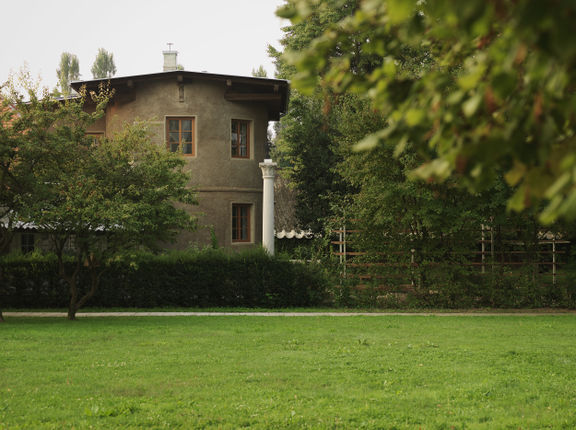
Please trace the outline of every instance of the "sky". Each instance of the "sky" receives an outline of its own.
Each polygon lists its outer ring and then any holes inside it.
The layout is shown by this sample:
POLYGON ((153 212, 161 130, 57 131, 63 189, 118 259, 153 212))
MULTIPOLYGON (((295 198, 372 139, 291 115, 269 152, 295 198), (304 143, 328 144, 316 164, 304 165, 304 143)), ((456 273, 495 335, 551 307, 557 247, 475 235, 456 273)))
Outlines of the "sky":
POLYGON ((274 78, 274 66, 267 54, 268 44, 280 48, 281 28, 288 23, 275 16, 275 11, 285 0, 25 0, 10 1, 2 0, 1 6, 3 40, 0 44, 0 85, 25 65, 35 79, 39 77, 44 85, 51 89, 57 85, 56 71, 63 51, 75 54, 79 59, 81 79, 92 79, 91 68, 100 47, 114 54, 116 77, 161 72, 163 64, 162 51, 168 50, 168 43, 172 43, 172 49, 178 51, 178 62, 188 71, 250 76, 252 71, 262 65, 270 77, 274 78))

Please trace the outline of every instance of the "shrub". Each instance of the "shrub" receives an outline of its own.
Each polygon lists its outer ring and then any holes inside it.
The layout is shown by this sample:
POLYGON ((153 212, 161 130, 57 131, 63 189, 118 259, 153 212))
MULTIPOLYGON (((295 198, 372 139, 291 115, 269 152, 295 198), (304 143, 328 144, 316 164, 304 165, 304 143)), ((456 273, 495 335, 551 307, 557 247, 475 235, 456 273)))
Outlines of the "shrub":
MULTIPOLYGON (((88 305, 100 307, 166 307, 170 306, 189 307, 282 307, 319 305, 324 299, 328 281, 323 273, 312 266, 269 256, 261 249, 238 253, 228 253, 222 250, 208 249, 203 251, 171 252, 162 255, 142 254, 128 255, 108 263, 103 272, 99 289, 88 305)), ((1 259, 2 269, 0 276, 0 301, 4 308, 46 308, 67 306, 68 293, 64 283, 58 278, 56 261, 53 256, 20 256, 1 259)), ((80 285, 86 286, 86 273, 82 273, 80 285)))

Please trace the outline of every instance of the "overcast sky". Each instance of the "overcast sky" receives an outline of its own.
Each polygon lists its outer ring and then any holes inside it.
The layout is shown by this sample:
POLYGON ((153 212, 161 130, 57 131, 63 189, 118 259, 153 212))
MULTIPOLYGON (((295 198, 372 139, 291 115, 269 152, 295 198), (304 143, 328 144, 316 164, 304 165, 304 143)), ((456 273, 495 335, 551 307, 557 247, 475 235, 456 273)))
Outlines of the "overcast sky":
POLYGON ((81 79, 92 79, 91 68, 99 47, 113 53, 118 76, 161 72, 163 63, 162 51, 168 49, 167 42, 173 43, 173 50, 178 51, 178 63, 183 65, 185 70, 249 76, 253 68, 263 65, 270 77, 274 77, 274 67, 267 55, 267 44, 280 48, 279 40, 282 36, 281 28, 288 23, 275 16, 275 11, 285 0, 28 0, 3 1, 0 6, 3 40, 0 44, 0 84, 6 81, 11 71, 16 72, 26 63, 34 78, 40 76, 44 85, 53 88, 57 83, 56 73, 62 51, 77 55, 80 65, 81 79))

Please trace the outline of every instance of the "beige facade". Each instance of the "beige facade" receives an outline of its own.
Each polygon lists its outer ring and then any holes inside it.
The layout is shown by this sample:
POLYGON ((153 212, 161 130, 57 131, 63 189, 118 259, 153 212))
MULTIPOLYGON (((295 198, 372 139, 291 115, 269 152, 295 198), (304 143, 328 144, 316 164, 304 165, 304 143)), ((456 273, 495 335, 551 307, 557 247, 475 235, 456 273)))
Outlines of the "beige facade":
MULTIPOLYGON (((258 164, 266 157, 267 133, 269 120, 277 120, 286 107, 288 94, 288 82, 281 80, 242 77, 178 71, 111 79, 110 83, 115 93, 104 117, 90 128, 87 132, 112 136, 128 122, 143 120, 149 122, 154 142, 181 154, 191 175, 190 186, 197 190, 199 205, 189 209, 199 216, 199 230, 193 233, 183 232, 174 247, 204 246, 210 244, 213 233, 220 246, 239 249, 260 244, 262 240, 262 175, 258 164), (241 150, 233 147, 238 128, 242 126, 242 136, 248 140, 241 150), (181 142, 171 144, 178 134, 179 126, 181 142)), ((103 81, 96 80, 72 83, 75 90, 84 85, 93 90, 103 81)))

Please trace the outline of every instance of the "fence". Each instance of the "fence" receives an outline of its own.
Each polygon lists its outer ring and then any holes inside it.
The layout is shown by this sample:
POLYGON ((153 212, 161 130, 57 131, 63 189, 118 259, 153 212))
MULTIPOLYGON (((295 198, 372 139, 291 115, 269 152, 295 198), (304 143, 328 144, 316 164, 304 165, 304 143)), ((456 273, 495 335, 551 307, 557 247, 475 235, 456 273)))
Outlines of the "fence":
MULTIPOLYGON (((343 278, 356 278, 361 281, 379 279, 384 283, 394 284, 398 287, 411 288, 419 281, 417 274, 428 268, 450 264, 457 260, 459 265, 475 270, 481 275, 491 274, 514 275, 520 269, 531 268, 534 277, 538 276, 540 280, 544 279, 556 286, 558 278, 561 274, 560 269, 564 263, 570 241, 564 240, 560 234, 552 232, 537 232, 530 241, 507 237, 518 235, 521 230, 506 230, 483 224, 475 232, 478 238, 457 251, 445 249, 442 253, 444 258, 431 257, 408 246, 402 250, 375 252, 360 251, 355 236, 363 232, 356 229, 348 229, 345 225, 333 231, 334 236, 337 235, 337 240, 332 240, 333 254, 339 257, 343 278), (404 280, 391 282, 396 279, 404 280)), ((382 241, 382 246, 386 247, 386 242, 382 241)), ((388 238, 391 242, 394 238, 388 238)))

